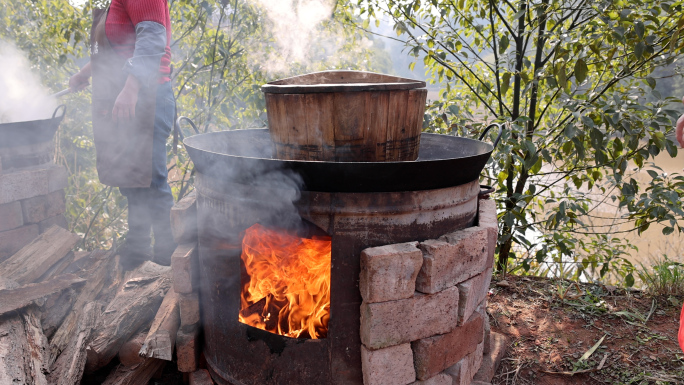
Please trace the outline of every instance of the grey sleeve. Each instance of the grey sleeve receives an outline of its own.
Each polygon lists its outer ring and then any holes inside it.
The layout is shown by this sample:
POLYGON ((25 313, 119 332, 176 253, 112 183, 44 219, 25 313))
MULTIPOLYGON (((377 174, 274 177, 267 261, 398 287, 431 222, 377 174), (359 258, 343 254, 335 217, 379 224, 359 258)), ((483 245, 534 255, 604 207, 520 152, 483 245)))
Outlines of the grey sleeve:
POLYGON ((164 26, 156 22, 150 21, 144 21, 136 24, 136 39, 133 57, 129 58, 125 64, 123 70, 136 77, 143 85, 148 86, 158 78, 161 59, 165 52, 167 41, 166 30, 164 26))

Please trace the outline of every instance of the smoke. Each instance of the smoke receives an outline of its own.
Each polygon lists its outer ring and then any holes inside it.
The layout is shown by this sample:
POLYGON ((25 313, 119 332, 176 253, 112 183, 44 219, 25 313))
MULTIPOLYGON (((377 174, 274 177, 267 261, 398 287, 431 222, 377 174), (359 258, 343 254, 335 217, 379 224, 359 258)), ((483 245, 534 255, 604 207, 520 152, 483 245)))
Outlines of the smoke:
POLYGON ((13 44, 0 40, 0 123, 4 123, 37 120, 50 118, 57 105, 57 101, 51 96, 49 91, 42 85, 38 76, 30 70, 31 65, 22 53, 13 44))
MULTIPOLYGON (((339 29, 332 28, 324 29, 323 25, 325 21, 332 19, 336 4, 335 0, 255 0, 256 4, 260 6, 267 19, 264 26, 274 40, 272 45, 264 48, 264 42, 255 42, 258 48, 252 54, 251 62, 257 63, 265 72, 284 74, 291 72, 294 66, 305 67, 341 56, 341 49, 348 41, 339 29)), ((362 41, 359 48, 363 48, 369 45, 371 41, 362 41)))

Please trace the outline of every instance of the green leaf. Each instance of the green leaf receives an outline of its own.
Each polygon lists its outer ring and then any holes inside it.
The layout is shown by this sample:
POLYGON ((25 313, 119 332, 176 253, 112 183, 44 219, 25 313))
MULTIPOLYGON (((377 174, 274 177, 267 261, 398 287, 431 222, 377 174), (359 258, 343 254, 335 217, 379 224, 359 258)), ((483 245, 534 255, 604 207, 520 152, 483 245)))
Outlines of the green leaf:
POLYGON ((499 54, 501 54, 505 53, 508 47, 510 42, 508 37, 507 34, 504 33, 499 42, 499 54))
POLYGON ((662 229, 662 234, 665 235, 669 235, 673 233, 675 228, 667 226, 662 229))
POLYGON ((503 94, 504 94, 508 91, 510 83, 511 73, 509 72, 507 72, 502 75, 501 92, 503 94))
POLYGON ((519 11, 515 14, 513 16, 511 20, 516 20, 524 15, 526 11, 524 10, 520 10, 522 11, 519 11))
POLYGON ((651 77, 646 77, 645 80, 650 87, 651 89, 655 89, 656 85, 656 80, 651 77))
POLYGON ((633 286, 635 281, 633 276, 630 272, 625 278, 625 282, 628 288, 633 286))
POLYGON ((645 29, 643 22, 639 21, 635 23, 634 27, 635 31, 640 39, 643 39, 644 35, 645 29))
POLYGON ((634 52, 637 58, 640 59, 642 58, 645 48, 645 43, 642 41, 641 41, 637 43, 634 49, 634 52))
POLYGON ((586 78, 588 73, 588 69, 587 65, 584 60, 580 58, 581 59, 578 59, 575 65, 575 76, 579 84, 583 83, 586 78))

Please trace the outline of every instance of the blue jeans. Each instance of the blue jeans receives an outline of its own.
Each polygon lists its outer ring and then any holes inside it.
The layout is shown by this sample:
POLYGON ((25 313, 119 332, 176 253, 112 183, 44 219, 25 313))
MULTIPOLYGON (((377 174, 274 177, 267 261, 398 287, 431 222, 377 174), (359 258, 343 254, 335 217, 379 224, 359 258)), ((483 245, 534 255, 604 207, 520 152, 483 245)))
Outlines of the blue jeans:
POLYGON ((149 250, 152 238, 150 232, 154 233, 154 260, 165 265, 170 264, 170 257, 176 246, 171 232, 170 219, 170 210, 173 205, 174 201, 168 181, 166 142, 172 130, 176 107, 171 82, 159 85, 157 90, 155 118, 153 140, 153 173, 151 186, 147 188, 120 188, 120 192, 128 199, 128 217, 129 231, 127 237, 127 244, 144 252, 149 250))

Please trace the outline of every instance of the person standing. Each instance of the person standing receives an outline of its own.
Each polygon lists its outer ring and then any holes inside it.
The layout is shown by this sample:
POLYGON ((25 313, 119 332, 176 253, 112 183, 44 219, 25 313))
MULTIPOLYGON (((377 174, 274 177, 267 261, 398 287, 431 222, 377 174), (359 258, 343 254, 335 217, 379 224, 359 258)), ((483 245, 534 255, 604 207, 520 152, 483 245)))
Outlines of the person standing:
POLYGON ((122 264, 126 269, 131 269, 149 259, 168 266, 175 246, 171 232, 169 214, 174 201, 167 179, 166 143, 172 129, 176 106, 170 79, 171 71, 170 58, 171 25, 167 0, 112 0, 107 10, 94 10, 91 34, 91 60, 79 72, 71 77, 69 85, 72 90, 82 90, 92 76, 92 114, 94 138, 97 155, 97 171, 101 183, 118 188, 128 201, 128 232, 125 243, 121 250, 122 264), (151 231, 154 235, 154 248, 151 247, 151 231))

